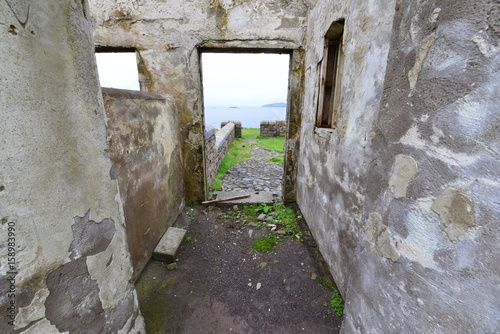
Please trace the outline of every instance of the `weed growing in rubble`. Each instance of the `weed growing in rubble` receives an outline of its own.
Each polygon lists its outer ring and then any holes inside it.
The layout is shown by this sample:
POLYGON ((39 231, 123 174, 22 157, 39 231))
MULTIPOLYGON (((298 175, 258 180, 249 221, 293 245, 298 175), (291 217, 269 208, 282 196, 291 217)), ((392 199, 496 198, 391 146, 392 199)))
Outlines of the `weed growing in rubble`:
POLYGON ((338 317, 342 317, 344 307, 342 297, 341 297, 339 292, 335 289, 332 293, 331 299, 330 301, 330 305, 333 309, 335 313, 338 317))
MULTIPOLYGON (((315 278, 316 283, 323 285, 326 288, 332 292, 331 298, 330 298, 329 302, 325 302, 323 305, 326 307, 330 306, 333 310, 333 311, 338 317, 342 317, 344 308, 344 304, 343 300, 334 283, 330 282, 331 281, 324 280, 320 277, 319 276, 315 278)), ((331 314, 331 311, 328 311, 328 314, 331 314)))
POLYGON ((264 252, 269 251, 276 247, 276 243, 284 238, 291 237, 301 239, 302 233, 299 227, 298 222, 299 215, 291 208, 287 207, 282 203, 277 203, 270 205, 262 203, 254 203, 252 204, 246 204, 241 207, 238 206, 219 215, 220 222, 226 222, 233 219, 236 223, 250 224, 256 227, 264 227, 270 230, 269 234, 259 238, 253 243, 252 247, 260 252, 264 252))
POLYGON ((239 217, 249 222, 253 222, 258 226, 263 226, 273 230, 283 230, 287 236, 295 236, 299 238, 302 236, 297 220, 299 216, 297 214, 292 208, 288 208, 282 203, 276 203, 272 205, 254 203, 252 204, 244 205, 240 213, 239 217), (258 220, 258 217, 262 214, 266 215, 267 220, 258 220))

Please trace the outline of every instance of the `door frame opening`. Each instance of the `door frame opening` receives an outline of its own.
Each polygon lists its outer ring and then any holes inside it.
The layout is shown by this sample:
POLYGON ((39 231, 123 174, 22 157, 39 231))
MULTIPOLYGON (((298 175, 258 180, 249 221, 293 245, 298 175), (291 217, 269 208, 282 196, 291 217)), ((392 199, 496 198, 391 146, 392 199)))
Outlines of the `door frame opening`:
MULTIPOLYGON (((201 58, 203 53, 233 53, 260 54, 264 53, 275 54, 286 54, 290 55, 289 60, 288 85, 286 112, 286 118, 287 128, 285 137, 284 152, 284 163, 283 168, 281 197, 284 202, 294 202, 296 197, 295 191, 296 187, 296 174, 298 150, 300 130, 300 109, 302 102, 303 81, 304 77, 303 65, 304 51, 295 43, 280 41, 247 41, 242 45, 234 46, 234 42, 209 41, 197 46, 199 67, 200 87, 202 118, 202 128, 204 134, 205 128, 205 109, 203 95, 203 84, 201 58)), ((207 181, 205 142, 203 140, 202 147, 204 175, 205 201, 209 193, 209 185, 207 181)))

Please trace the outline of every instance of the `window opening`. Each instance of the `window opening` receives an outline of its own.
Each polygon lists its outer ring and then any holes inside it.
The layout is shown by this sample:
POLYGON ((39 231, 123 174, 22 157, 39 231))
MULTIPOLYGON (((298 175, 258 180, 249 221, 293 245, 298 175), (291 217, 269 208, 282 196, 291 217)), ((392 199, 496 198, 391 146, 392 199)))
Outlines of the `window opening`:
POLYGON ((317 115, 317 127, 328 128, 336 128, 338 124, 340 103, 341 87, 341 83, 344 57, 343 48, 343 40, 344 20, 333 22, 325 36, 323 61, 318 65, 321 67, 320 91, 317 115))
POLYGON ((139 78, 136 54, 134 50, 126 49, 124 51, 114 52, 96 52, 96 57, 97 65, 101 87, 105 87, 132 90, 140 90, 139 78))

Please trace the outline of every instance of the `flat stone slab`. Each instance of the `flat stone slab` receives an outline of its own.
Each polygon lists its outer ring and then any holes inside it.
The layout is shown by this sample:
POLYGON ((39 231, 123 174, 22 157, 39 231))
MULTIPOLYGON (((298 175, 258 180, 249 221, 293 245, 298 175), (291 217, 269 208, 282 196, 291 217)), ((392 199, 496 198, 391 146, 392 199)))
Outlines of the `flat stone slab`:
POLYGON ((228 201, 220 202, 221 203, 259 203, 272 204, 281 201, 281 195, 277 192, 268 192, 260 191, 262 192, 242 191, 217 191, 213 193, 216 194, 216 199, 220 199, 238 196, 248 194, 252 195, 246 198, 228 201))
POLYGON ((153 257, 154 259, 168 263, 171 263, 175 261, 178 251, 183 241, 186 234, 186 230, 179 228, 169 227, 161 239, 156 247, 153 252, 153 257))

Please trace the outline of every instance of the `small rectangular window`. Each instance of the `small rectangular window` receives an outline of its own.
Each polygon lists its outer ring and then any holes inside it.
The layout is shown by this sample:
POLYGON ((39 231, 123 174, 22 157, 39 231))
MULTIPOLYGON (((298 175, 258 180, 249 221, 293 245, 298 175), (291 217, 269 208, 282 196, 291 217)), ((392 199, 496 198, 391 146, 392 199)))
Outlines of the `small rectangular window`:
POLYGON ((338 123, 340 102, 340 94, 344 55, 343 50, 343 40, 344 20, 333 22, 325 36, 324 53, 323 59, 319 66, 321 66, 321 79, 319 89, 317 117, 317 127, 328 128, 336 128, 338 123))
POLYGON ((140 90, 138 68, 136 54, 135 50, 126 48, 119 48, 115 49, 110 49, 98 50, 95 52, 101 87, 107 87, 121 89, 136 90, 140 90))

